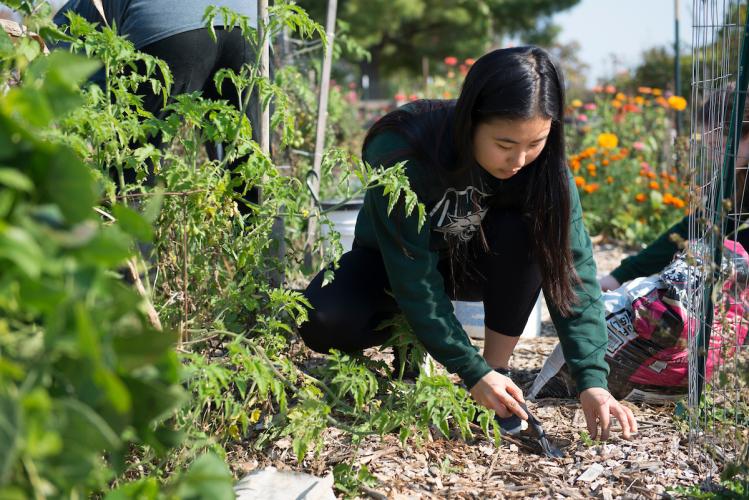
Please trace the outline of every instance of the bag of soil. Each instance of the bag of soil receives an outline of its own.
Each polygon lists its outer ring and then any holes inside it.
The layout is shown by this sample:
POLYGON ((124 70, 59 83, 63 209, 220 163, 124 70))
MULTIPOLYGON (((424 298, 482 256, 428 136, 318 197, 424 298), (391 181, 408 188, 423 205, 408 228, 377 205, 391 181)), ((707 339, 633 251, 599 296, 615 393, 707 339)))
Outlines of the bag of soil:
MULTIPOLYGON (((694 307, 688 307, 690 299, 687 291, 697 288, 688 286, 688 279, 697 284, 702 278, 700 273, 703 268, 699 259, 681 252, 660 274, 632 280, 616 290, 602 294, 609 340, 606 355, 610 368, 608 380, 609 390, 615 398, 637 402, 661 402, 683 398, 688 388, 688 329, 696 327, 696 319, 687 313, 694 307)), ((721 301, 715 305, 713 329, 706 369, 708 380, 714 369, 734 352, 737 345, 742 345, 747 339, 749 303, 749 255, 739 243, 725 239, 721 281, 721 301)), ((563 398, 575 397, 576 393, 574 383, 566 367, 560 345, 557 346, 545 362, 527 394, 526 398, 535 399, 550 397, 563 398)))

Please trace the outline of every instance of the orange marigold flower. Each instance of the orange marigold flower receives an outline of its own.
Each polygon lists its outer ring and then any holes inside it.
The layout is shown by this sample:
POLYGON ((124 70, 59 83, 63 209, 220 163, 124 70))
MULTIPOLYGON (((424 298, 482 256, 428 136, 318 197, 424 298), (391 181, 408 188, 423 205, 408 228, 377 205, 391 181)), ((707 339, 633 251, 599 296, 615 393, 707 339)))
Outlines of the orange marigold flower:
POLYGON ((618 100, 622 101, 626 100, 626 96, 622 92, 618 92, 615 97, 618 100))
POLYGON ((641 86, 637 89, 640 94, 651 94, 652 92, 652 88, 644 86, 641 86))
POLYGON ((623 157, 627 156, 629 153, 629 149, 627 148, 620 148, 620 155, 623 157))
POLYGON ((671 108, 677 111, 682 111, 687 108, 687 103, 686 99, 680 96, 675 95, 668 98, 667 102, 671 108))
POLYGON ((606 178, 606 182, 609 184, 613 184, 614 180, 615 179, 611 176, 609 176, 606 178))
POLYGON ((639 203, 642 203, 646 201, 647 198, 645 194, 641 193, 639 193, 635 196, 635 200, 639 203))
POLYGON ((634 100, 636 104, 640 106, 644 105, 645 101, 644 97, 643 97, 639 95, 637 96, 635 96, 634 100))
POLYGON ((673 201, 674 198, 673 197, 670 193, 665 193, 663 197, 663 203, 667 205, 670 205, 673 201))
POLYGON ((581 187, 585 185, 585 180, 584 178, 580 176, 576 176, 574 179, 577 187, 581 187))
POLYGON ((660 187, 658 183, 654 181, 651 181, 649 184, 649 188, 655 190, 659 189, 659 187, 660 187))
POLYGON ((598 137, 598 145, 603 148, 608 149, 612 149, 617 147, 618 143, 618 138, 615 134, 611 133, 601 133, 598 137))
POLYGON ((622 107, 622 102, 616 99, 614 100, 612 100, 611 104, 614 108, 618 109, 622 107))
POLYGON ((575 158, 570 161, 570 168, 571 168, 573 172, 577 172, 579 170, 580 166, 581 165, 579 160, 575 158))
POLYGON ((662 91, 661 89, 657 88, 653 88, 652 90, 652 94, 655 96, 661 96, 663 92, 662 91))
POLYGON ((646 175, 647 177, 651 179, 655 179, 657 177, 655 173, 651 171, 648 171, 646 175))
POLYGON ((592 183, 584 186, 583 189, 586 193, 592 193, 598 190, 600 186, 599 185, 598 183, 592 183))
MULTIPOLYGON (((601 162, 603 166, 608 166, 609 164, 609 160, 607 159, 603 159, 601 162)), ((613 160, 616 157, 612 157, 613 160)))
POLYGON ((668 101, 664 98, 664 97, 660 96, 656 98, 656 103, 661 106, 664 107, 669 107, 668 101))
POLYGON ((668 178, 671 182, 676 182, 676 176, 674 175, 669 175, 668 178))
POLYGON ((679 208, 683 208, 686 204, 686 202, 680 198, 674 197, 672 203, 674 207, 679 208))

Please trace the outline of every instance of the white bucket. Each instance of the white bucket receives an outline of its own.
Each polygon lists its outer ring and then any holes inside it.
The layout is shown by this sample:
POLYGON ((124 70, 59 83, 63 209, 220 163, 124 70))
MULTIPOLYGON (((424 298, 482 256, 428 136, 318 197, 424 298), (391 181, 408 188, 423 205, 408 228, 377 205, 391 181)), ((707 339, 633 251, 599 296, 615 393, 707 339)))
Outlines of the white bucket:
MULTIPOLYGON (((358 214, 363 204, 363 200, 359 199, 349 201, 327 214, 333 226, 323 225, 322 230, 323 235, 327 236, 331 228, 340 233, 340 239, 344 252, 351 250, 353 245, 355 225, 358 214)), ((322 208, 326 210, 340 204, 337 202, 332 201, 330 202, 322 202, 322 208)))
MULTIPOLYGON (((484 339, 484 311, 482 302, 475 302, 453 301, 456 316, 470 338, 479 339, 484 339)), ((522 333, 522 337, 540 337, 541 329, 542 303, 540 294, 532 310, 522 333)))

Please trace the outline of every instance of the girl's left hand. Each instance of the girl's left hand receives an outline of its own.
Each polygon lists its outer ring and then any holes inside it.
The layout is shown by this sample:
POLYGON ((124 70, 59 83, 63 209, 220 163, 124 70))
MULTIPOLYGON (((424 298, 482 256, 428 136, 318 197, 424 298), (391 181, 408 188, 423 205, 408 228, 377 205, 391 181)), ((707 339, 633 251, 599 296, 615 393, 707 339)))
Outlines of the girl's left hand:
POLYGON ((600 439, 604 441, 609 438, 611 421, 609 417, 614 416, 618 420, 622 428, 622 437, 625 439, 630 439, 632 433, 637 433, 637 423, 632 411, 627 407, 621 404, 606 390, 602 388, 590 388, 580 392, 580 399, 586 421, 589 434, 591 438, 595 440, 598 436, 598 429, 600 425, 600 439))

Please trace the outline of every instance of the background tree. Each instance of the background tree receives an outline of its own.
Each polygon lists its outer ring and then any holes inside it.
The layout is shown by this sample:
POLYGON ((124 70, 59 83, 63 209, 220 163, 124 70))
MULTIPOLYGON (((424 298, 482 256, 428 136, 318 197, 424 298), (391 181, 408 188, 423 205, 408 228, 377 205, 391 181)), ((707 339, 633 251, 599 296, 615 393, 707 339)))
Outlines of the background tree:
MULTIPOLYGON (((371 59, 360 62, 361 74, 370 76, 370 97, 381 97, 381 80, 396 73, 421 74, 423 59, 442 61, 444 57, 475 58, 493 46, 499 46, 502 39, 512 35, 535 34, 538 39, 553 33, 553 25, 548 22, 553 14, 576 5, 580 0, 466 0, 458 3, 453 0, 340 0, 338 18, 349 24, 348 36, 360 44, 371 53, 371 59)), ((300 0, 299 4, 317 20, 324 22, 326 0, 300 0)))

